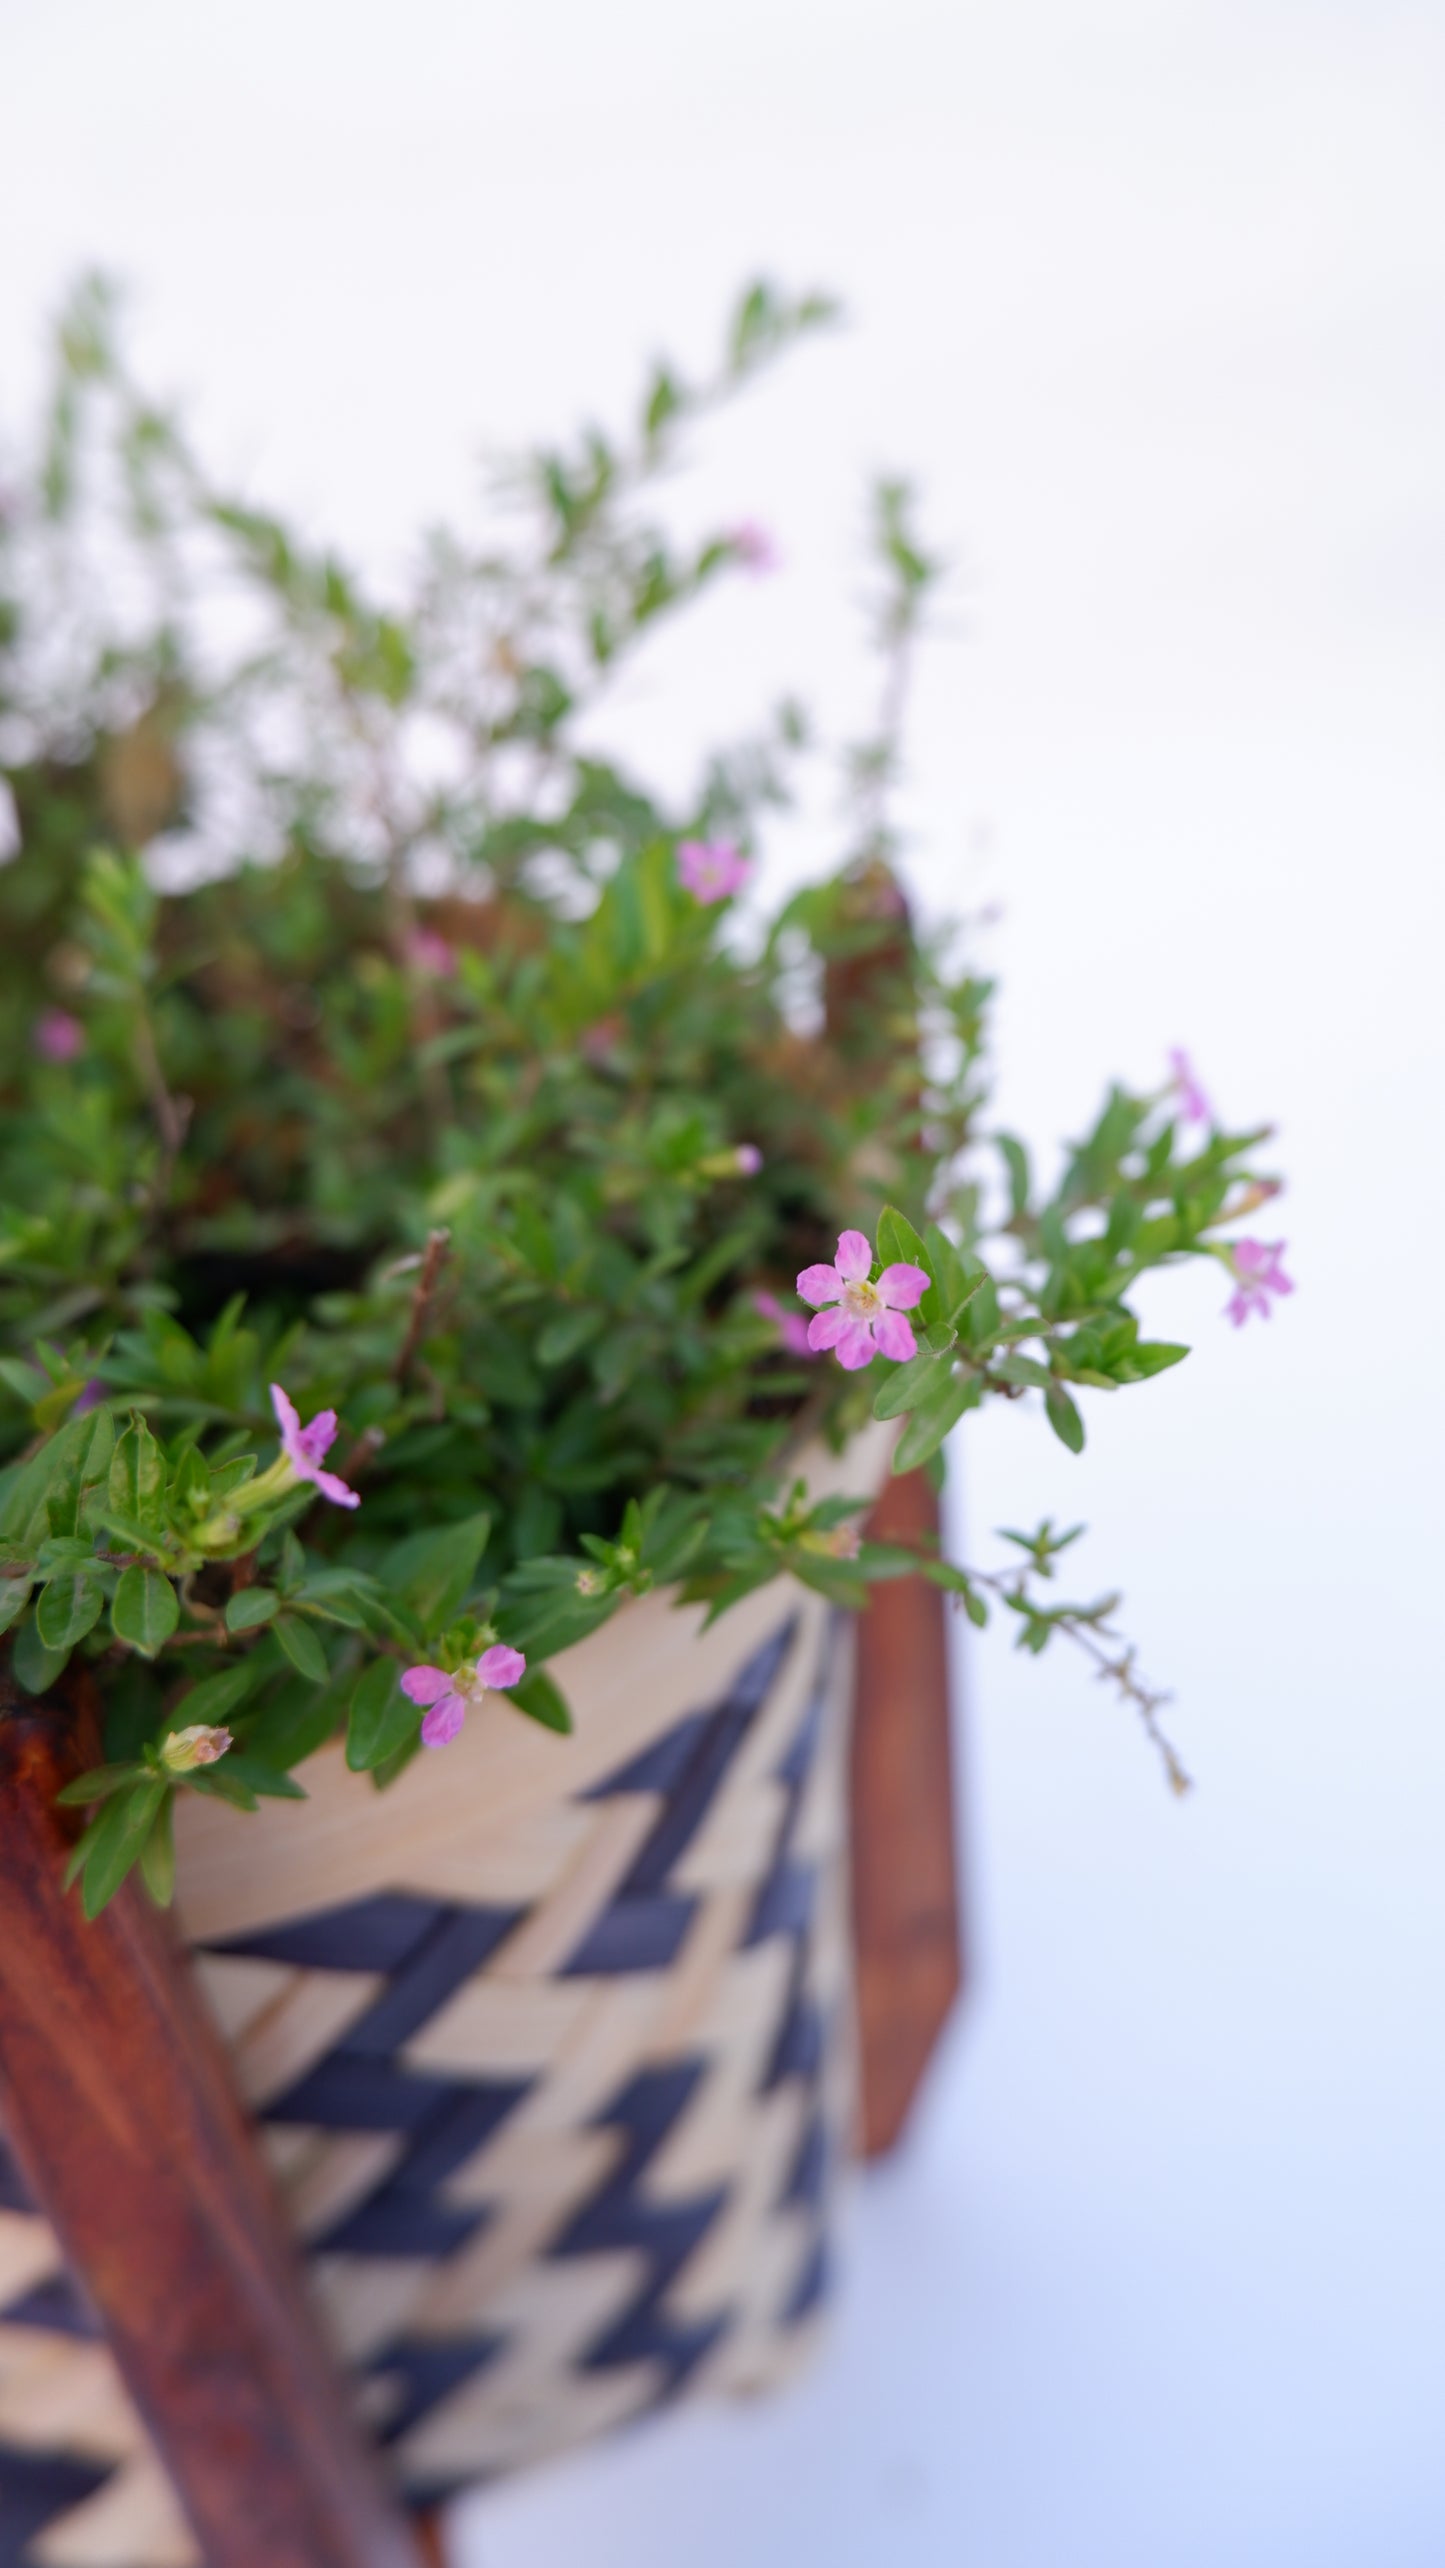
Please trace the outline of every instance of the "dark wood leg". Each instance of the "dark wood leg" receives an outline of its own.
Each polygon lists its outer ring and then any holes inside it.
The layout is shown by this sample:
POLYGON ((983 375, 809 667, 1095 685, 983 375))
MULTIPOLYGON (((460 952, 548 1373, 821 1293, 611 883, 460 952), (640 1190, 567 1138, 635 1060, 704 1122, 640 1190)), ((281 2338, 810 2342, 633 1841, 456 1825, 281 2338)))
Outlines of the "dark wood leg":
MULTIPOLYGON (((925 2071, 963 1982, 955 1834, 945 1600, 940 1590, 919 1576, 879 1584, 858 1623, 851 1780, 853 1903, 861 2057, 863 2151, 869 2158, 887 2152, 900 2137, 925 2071)), ((922 1471, 891 1480, 875 1507, 868 1531, 879 1541, 912 1542, 938 1534, 938 1504, 922 1471)))
POLYGON ((383 2490, 308 2307, 267 2176, 233 2091, 223 2051, 165 1922, 130 1885, 93 1924, 60 1886, 69 1822, 52 1808, 55 1790, 85 1761, 75 1745, 86 1707, 34 1703, 0 1688, 0 2116, 25 2178, 102 2320, 120 2370, 171 2475, 210 2568, 421 2568, 418 2542, 383 2490))

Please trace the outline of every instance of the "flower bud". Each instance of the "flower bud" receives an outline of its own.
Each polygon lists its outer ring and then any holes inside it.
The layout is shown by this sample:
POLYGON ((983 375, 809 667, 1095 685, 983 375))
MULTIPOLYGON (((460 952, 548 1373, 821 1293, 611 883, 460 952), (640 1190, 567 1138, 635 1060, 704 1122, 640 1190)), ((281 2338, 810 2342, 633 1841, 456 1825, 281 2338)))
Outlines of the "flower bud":
POLYGON ((232 1735, 226 1728, 198 1724, 170 1733, 160 1749, 161 1761, 169 1772, 179 1774, 216 1763, 232 1746, 232 1735))

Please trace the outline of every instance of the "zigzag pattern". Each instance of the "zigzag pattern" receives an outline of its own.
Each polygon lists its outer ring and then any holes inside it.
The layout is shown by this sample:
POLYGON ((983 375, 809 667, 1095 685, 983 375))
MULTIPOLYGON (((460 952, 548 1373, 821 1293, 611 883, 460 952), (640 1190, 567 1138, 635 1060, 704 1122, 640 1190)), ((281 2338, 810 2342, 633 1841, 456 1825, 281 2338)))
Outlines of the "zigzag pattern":
MULTIPOLYGON (((197 1962, 308 2256, 324 2321, 410 2494, 427 2501, 601 2430, 696 2385, 755 2387, 794 2355, 826 2284, 828 2215, 851 2103, 839 1705, 845 1636, 807 1601, 753 1653, 722 1693, 533 1829, 505 1832, 474 1868, 475 1898, 433 1897, 405 1880, 330 1910, 207 1945, 197 1962)), ((194 2552, 48 2230, 0 2158, 0 2568, 183 2568, 194 2552), (86 2408, 59 2377, 89 2364, 86 2408)))

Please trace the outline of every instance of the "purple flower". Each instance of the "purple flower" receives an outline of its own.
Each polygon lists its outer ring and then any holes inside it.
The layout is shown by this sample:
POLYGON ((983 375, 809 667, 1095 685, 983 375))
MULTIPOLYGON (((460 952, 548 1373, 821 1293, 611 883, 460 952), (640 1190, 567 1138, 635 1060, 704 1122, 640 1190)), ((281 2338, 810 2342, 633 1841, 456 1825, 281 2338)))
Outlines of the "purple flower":
POLYGON ((432 1748, 447 1745, 460 1731, 467 1711, 490 1689, 504 1690, 515 1685, 526 1671, 525 1654, 498 1643, 483 1652, 471 1670, 463 1669, 450 1674, 432 1665, 422 1664, 408 1668, 400 1678, 401 1690, 412 1702, 428 1708, 421 1726, 422 1742, 432 1748))
POLYGON ((781 564, 776 544, 770 531, 757 521, 748 520, 729 530, 726 539, 738 561, 755 573, 764 574, 777 570, 781 564))
POLYGON ((1169 1051, 1168 1059, 1173 1083, 1179 1095, 1180 1112, 1185 1120, 1206 1123, 1213 1122, 1213 1112, 1209 1098, 1202 1088, 1188 1053, 1179 1047, 1169 1051))
POLYGON ((408 934, 405 941, 406 958, 412 969, 422 976, 439 979, 451 978, 456 970, 456 958, 453 948, 444 936, 431 928, 417 927, 408 934))
POLYGON ((55 1063, 67 1063, 76 1059, 85 1048, 85 1031, 80 1021, 67 1011, 57 1008, 44 1010, 34 1024, 32 1039, 35 1050, 43 1059, 55 1063))
POLYGON ((797 1276, 797 1291, 818 1313, 808 1326, 808 1342, 813 1351, 835 1348, 841 1365, 850 1371, 867 1367, 876 1351, 897 1362, 908 1362, 918 1351, 912 1327, 902 1314, 916 1305, 930 1285, 929 1275, 917 1265, 899 1262, 884 1269, 875 1283, 869 1280, 873 1259, 870 1243, 859 1231, 846 1231, 840 1236, 835 1266, 816 1264, 797 1276))
POLYGON ((809 1343, 809 1324, 800 1313, 786 1311, 775 1294, 759 1289, 751 1297, 754 1308, 760 1316, 775 1325, 782 1345, 790 1354, 810 1358, 814 1352, 809 1343))
POLYGON ((1253 1313, 1270 1317, 1270 1295, 1285 1296, 1296 1288, 1280 1264, 1287 1242, 1265 1243, 1251 1239, 1241 1239, 1231 1245, 1226 1254, 1237 1288, 1226 1308, 1226 1314, 1237 1328, 1253 1313))
POLYGON ((736 1173, 743 1176, 753 1176, 759 1173, 763 1164, 763 1154, 755 1144, 745 1143, 737 1146, 733 1156, 736 1173))
POLYGON ((284 1389, 273 1383, 270 1387, 271 1400, 280 1431, 282 1454, 295 1478, 308 1481, 332 1503, 349 1508, 360 1506, 360 1497, 338 1475, 325 1471, 321 1466, 337 1432, 337 1414, 331 1410, 320 1412, 303 1429, 297 1410, 284 1389))
POLYGON ((706 841, 688 840, 680 843, 677 850, 678 875, 683 885, 703 906, 714 905, 738 892, 744 885, 751 869, 749 859, 731 841, 706 841))

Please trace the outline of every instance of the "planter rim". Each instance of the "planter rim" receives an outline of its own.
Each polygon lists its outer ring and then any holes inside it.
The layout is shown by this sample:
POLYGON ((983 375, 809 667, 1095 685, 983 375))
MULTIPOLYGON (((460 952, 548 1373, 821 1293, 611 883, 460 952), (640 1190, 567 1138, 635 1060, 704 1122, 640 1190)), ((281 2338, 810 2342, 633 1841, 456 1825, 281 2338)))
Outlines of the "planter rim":
MULTIPOLYGON (((301 1918, 367 1895, 384 1876, 427 1883, 440 1895, 473 1896, 483 1840, 493 1869, 508 1838, 554 1822, 558 1805, 576 1801, 679 1717, 707 1607, 676 1605, 674 1588, 631 1599, 608 1623, 552 1661, 560 1686, 580 1712, 576 1731, 562 1739, 499 1702, 471 1719, 444 1752, 416 1758, 384 1793, 346 1766, 342 1741, 331 1740, 298 1770, 306 1802, 267 1801, 249 1815, 216 1800, 184 1794, 177 1811, 178 1914, 187 1938, 209 1944, 254 1931, 279 1915, 301 1918)), ((815 1498, 876 1490, 884 1476, 899 1426, 871 1421, 837 1454, 816 1438, 798 1452, 797 1465, 815 1498)), ((739 1661, 768 1638, 802 1592, 787 1580, 743 1598, 716 1628, 739 1661)))

